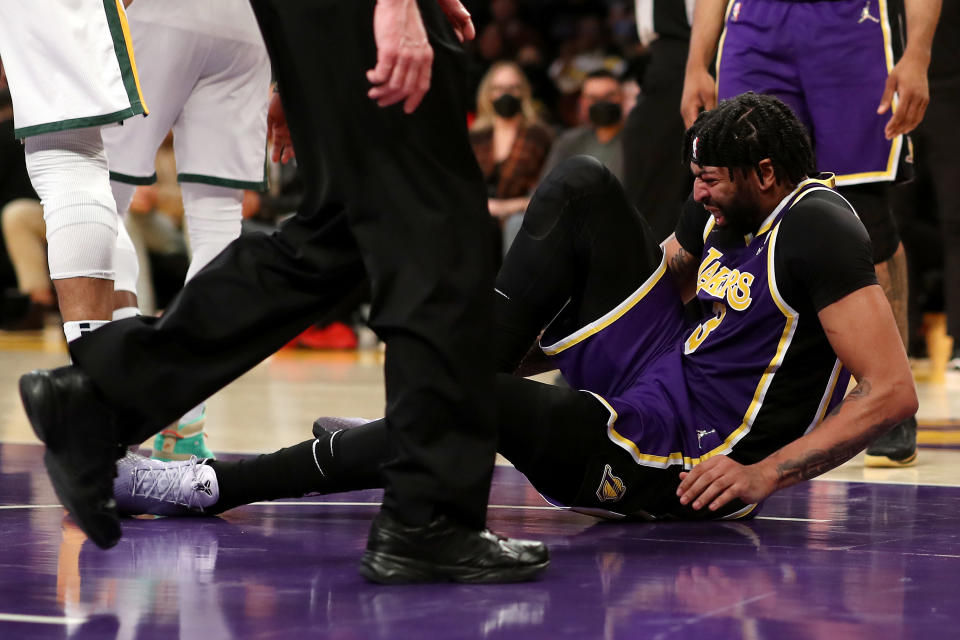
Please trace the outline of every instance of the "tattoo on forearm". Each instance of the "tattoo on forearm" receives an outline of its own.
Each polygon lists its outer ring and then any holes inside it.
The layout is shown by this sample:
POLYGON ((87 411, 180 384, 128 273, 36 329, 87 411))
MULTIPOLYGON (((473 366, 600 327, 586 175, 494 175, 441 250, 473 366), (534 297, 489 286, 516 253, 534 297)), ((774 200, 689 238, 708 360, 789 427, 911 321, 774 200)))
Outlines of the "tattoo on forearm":
POLYGON ((668 268, 675 277, 678 282, 682 282, 685 277, 689 275, 691 269, 696 267, 694 256, 680 247, 676 253, 669 259, 668 268))
POLYGON ((777 466, 778 485, 790 484, 795 481, 809 480, 837 467, 855 456, 875 438, 882 434, 893 425, 894 421, 886 421, 871 426, 866 432, 855 438, 838 444, 827 450, 815 450, 809 452, 798 459, 787 461, 777 466))
MULTIPOLYGON (((828 417, 836 416, 846 404, 857 400, 870 394, 872 386, 869 380, 866 379, 859 381, 858 385, 846 395, 836 407, 829 413, 828 417)), ((821 422, 816 426, 818 427, 824 422, 821 422)))
MULTIPOLYGON (((873 425, 864 432, 827 450, 812 450, 797 459, 786 461, 777 466, 778 485, 782 486, 816 477, 840 465, 853 457, 875 438, 883 433, 893 425, 895 421, 886 421, 873 425)), ((872 386, 868 380, 862 380, 830 414, 832 416, 836 414, 846 405, 870 394, 872 386)))

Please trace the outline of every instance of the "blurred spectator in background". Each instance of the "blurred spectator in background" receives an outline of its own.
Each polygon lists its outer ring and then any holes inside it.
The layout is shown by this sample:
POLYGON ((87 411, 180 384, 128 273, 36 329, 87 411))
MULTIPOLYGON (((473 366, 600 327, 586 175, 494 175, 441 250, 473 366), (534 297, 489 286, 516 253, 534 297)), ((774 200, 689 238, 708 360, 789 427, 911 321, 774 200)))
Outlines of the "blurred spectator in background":
POLYGON ((658 240, 663 240, 673 232, 677 222, 681 206, 692 188, 692 177, 688 167, 681 161, 680 154, 685 128, 679 109, 682 93, 690 35, 690 24, 695 0, 636 0, 636 27, 641 43, 647 47, 648 58, 641 82, 641 94, 636 108, 628 113, 623 134, 624 162, 624 187, 630 201, 646 218, 658 240))
POLYGON ((536 185, 551 145, 552 132, 540 122, 532 101, 530 84, 517 63, 503 61, 493 65, 481 81, 477 96, 477 116, 471 128, 470 141, 487 184, 489 210, 502 234, 502 252, 505 253, 519 229, 531 194, 536 185))
POLYGON ((586 80, 593 72, 606 71, 615 79, 623 75, 628 65, 619 51, 608 43, 608 36, 604 22, 600 17, 589 15, 581 18, 577 23, 576 37, 561 44, 558 51, 558 56, 550 66, 548 71, 560 93, 558 111, 561 121, 567 125, 574 125, 578 122, 576 104, 577 93, 581 91, 586 80))
POLYGON ((512 58, 516 56, 521 49, 529 45, 538 45, 542 40, 540 34, 519 17, 517 0, 490 0, 491 24, 497 26, 502 39, 503 49, 503 56, 512 58))
POLYGON ((13 111, 11 98, 0 64, 0 216, 3 222, 3 240, 0 245, 0 327, 10 330, 42 328, 44 314, 56 310, 56 303, 47 269, 45 243, 40 244, 39 255, 29 240, 23 242, 15 235, 8 235, 7 230, 22 218, 29 223, 38 218, 42 232, 43 227, 42 208, 27 173, 23 147, 14 135, 13 111), (32 277, 33 269, 16 269, 16 264, 39 262, 39 277, 32 277))
POLYGON ((540 175, 545 176, 562 161, 576 155, 588 155, 600 160, 622 183, 623 177, 622 133, 624 125, 624 113, 623 108, 624 96, 621 84, 613 73, 604 68, 589 73, 584 81, 579 103, 579 113, 580 125, 561 134, 555 142, 540 175))

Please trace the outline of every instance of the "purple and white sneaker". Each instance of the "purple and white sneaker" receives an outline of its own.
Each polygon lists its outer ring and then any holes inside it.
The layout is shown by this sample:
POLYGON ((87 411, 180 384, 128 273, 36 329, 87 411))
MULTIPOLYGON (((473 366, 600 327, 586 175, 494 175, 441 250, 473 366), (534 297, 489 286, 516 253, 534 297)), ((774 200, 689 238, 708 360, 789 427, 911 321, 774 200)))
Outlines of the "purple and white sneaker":
POLYGON ((218 480, 214 469, 207 465, 207 459, 199 460, 195 456, 185 461, 162 461, 144 457, 128 451, 117 463, 117 475, 112 488, 118 512, 124 515, 150 514, 168 516, 188 516, 203 515, 205 509, 216 503, 219 498, 218 480))

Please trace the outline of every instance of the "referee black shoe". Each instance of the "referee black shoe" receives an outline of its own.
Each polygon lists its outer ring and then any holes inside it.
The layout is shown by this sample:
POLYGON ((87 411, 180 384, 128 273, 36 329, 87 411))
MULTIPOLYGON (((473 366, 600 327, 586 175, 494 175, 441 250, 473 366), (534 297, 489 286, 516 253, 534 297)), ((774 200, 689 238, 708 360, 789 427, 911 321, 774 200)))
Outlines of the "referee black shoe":
POLYGON ((35 433, 46 446, 44 462, 57 496, 83 532, 99 547, 105 549, 114 546, 121 538, 121 529, 112 492, 113 479, 116 475, 116 462, 125 451, 116 441, 115 415, 99 399, 91 379, 76 366, 68 366, 50 370, 36 370, 21 376, 19 383, 20 394, 27 415, 35 433))
POLYGON ((360 572, 369 581, 384 584, 398 584, 436 582, 491 583, 521 582, 533 579, 549 566, 549 553, 546 546, 540 542, 505 538, 486 530, 479 531, 468 528, 442 516, 423 526, 408 526, 381 511, 372 524, 366 550, 361 561, 360 572))
POLYGON ((917 424, 915 416, 899 423, 868 446, 866 450, 865 461, 865 466, 870 467, 891 468, 913 466, 917 460, 917 424))

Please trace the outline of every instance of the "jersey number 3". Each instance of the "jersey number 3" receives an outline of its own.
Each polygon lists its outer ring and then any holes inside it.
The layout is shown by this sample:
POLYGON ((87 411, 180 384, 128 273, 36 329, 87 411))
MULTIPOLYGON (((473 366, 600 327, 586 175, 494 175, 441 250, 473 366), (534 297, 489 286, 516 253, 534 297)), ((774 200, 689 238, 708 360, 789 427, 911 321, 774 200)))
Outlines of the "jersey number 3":
POLYGON ((727 310, 727 306, 720 302, 714 302, 713 305, 714 316, 710 318, 698 326, 691 334, 685 342, 685 354, 689 354, 695 351, 706 339, 721 323, 725 317, 727 310))

